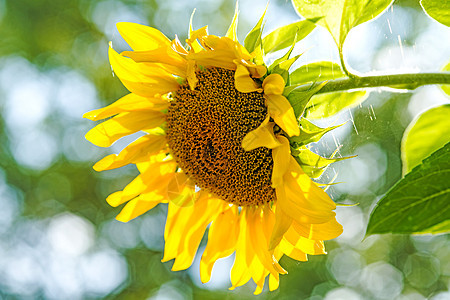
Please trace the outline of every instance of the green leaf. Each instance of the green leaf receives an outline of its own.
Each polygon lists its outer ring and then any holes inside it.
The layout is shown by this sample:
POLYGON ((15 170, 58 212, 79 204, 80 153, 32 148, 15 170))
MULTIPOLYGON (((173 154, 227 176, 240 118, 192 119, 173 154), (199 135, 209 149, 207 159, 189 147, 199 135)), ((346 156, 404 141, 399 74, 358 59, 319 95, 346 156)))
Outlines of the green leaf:
MULTIPOLYGON (((448 95, 450 95, 450 85, 441 85, 442 90, 448 95)), ((450 62, 446 64, 442 69, 442 71, 445 71, 450 72, 450 62)))
POLYGON ((416 120, 412 122, 405 131, 402 141, 402 153, 403 169, 404 173, 411 171, 415 166, 419 165, 422 161, 424 159, 432 153, 443 146, 450 141, 450 104, 448 104, 433 108, 420 115, 416 120))
POLYGON ((263 29, 263 22, 265 15, 267 11, 267 5, 266 8, 264 12, 258 22, 255 26, 247 35, 244 40, 244 47, 251 53, 257 48, 261 46, 262 40, 261 38, 263 29))
POLYGON ((449 1, 441 0, 421 0, 420 3, 423 9, 426 13, 429 16, 439 22, 447 26, 450 26, 450 3, 449 1))
POLYGON ((358 25, 373 19, 380 14, 392 4, 395 0, 345 0, 344 2, 342 19, 341 23, 340 34, 340 44, 342 45, 344 41, 350 30, 358 25))
POLYGON ((318 81, 331 80, 347 76, 342 72, 340 65, 336 63, 328 61, 320 61, 304 65, 293 71, 290 75, 290 80, 291 84, 303 84, 318 81))
POLYGON ((450 195, 450 142, 443 147, 424 160, 420 165, 415 168, 402 179, 380 200, 370 216, 369 223, 367 229, 367 235, 379 233, 402 233, 406 234, 417 233, 441 233, 450 231, 450 207, 449 203, 450 195))
POLYGON ((305 111, 305 117, 309 119, 316 119, 329 117, 337 113, 345 108, 351 108, 356 106, 361 103, 367 98, 368 94, 366 91, 356 91, 352 92, 337 92, 320 94, 314 96, 308 104, 305 111))
POLYGON ((435 234, 444 233, 448 233, 450 229, 450 220, 446 220, 436 225, 426 229, 423 231, 419 231, 415 233, 420 234, 424 234, 431 233, 435 234))
POLYGON ((297 41, 299 41, 306 37, 315 27, 315 22, 319 19, 315 18, 317 19, 299 21, 285 26, 280 27, 273 31, 263 38, 262 45, 263 43, 263 49, 266 54, 272 52, 280 50, 291 46, 297 34, 297 41))
POLYGON ((327 29, 333 37, 340 50, 349 31, 354 27, 360 24, 368 21, 374 18, 385 10, 394 0, 292 0, 293 5, 298 14, 306 18, 313 18, 322 17, 317 23, 327 29))
POLYGON ((292 90, 287 96, 287 98, 293 108, 294 112, 295 115, 297 119, 301 117, 304 113, 307 106, 310 101, 311 98, 327 83, 325 82, 320 83, 322 84, 315 85, 313 84, 309 90, 292 90))
POLYGON ((322 128, 312 123, 306 119, 302 118, 299 123, 300 127, 300 133, 298 136, 294 136, 289 138, 290 141, 295 143, 299 146, 305 145, 310 143, 319 141, 322 136, 328 132, 334 129, 343 125, 343 124, 335 126, 328 127, 326 128, 322 128))

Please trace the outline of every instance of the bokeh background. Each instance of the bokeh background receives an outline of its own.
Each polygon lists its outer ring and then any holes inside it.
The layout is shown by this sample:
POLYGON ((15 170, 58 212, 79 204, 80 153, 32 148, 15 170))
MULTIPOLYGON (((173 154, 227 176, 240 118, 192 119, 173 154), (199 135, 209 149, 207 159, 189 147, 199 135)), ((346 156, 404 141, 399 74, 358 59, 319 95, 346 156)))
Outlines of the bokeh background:
MULTIPOLYGON (((125 225, 113 219, 120 209, 109 207, 104 199, 110 193, 123 188, 138 172, 132 166, 96 174, 91 167, 102 156, 120 151, 132 138, 122 139, 109 149, 95 147, 84 139, 84 134, 95 124, 80 117, 84 112, 110 103, 127 92, 112 72, 107 59, 108 41, 112 41, 116 49, 127 49, 114 26, 117 21, 131 21, 156 27, 173 39, 176 33, 182 40, 186 39, 191 12, 197 7, 193 25, 197 28, 208 24, 211 34, 224 34, 233 15, 234 4, 232 0, 215 1, 199 0, 184 1, 170 0, 0 0, 0 299, 92 299, 103 298, 136 299, 253 299, 254 283, 228 292, 231 258, 220 260, 214 268, 211 283, 200 284, 198 267, 202 246, 193 266, 186 271, 170 272, 172 262, 161 264, 166 207, 160 206, 125 225)), ((336 174, 339 184, 328 189, 335 202, 359 205, 337 208, 338 219, 344 226, 343 236, 326 243, 328 256, 311 256, 309 262, 297 262, 285 257, 280 262, 290 273, 281 277, 280 288, 274 292, 265 291, 258 299, 450 299, 450 243, 448 235, 430 236, 380 235, 364 237, 368 216, 377 200, 401 177, 400 143, 405 127, 419 114, 429 108, 449 101, 437 86, 426 86, 412 92, 395 92, 375 88, 364 104, 318 123, 327 125, 348 122, 312 147, 320 154, 327 155, 338 149, 341 156, 354 155, 359 156, 334 164, 323 177, 324 182, 336 174)), ((438 71, 450 58, 450 30, 430 19, 421 11, 418 1, 396 1, 395 6, 375 20, 352 29, 344 48, 346 59, 351 69, 361 72, 398 72, 438 71)), ((306 51, 299 61, 299 65, 318 60, 338 60, 336 48, 326 31, 319 28, 296 46, 296 53, 306 51)), ((298 20, 290 1, 271 0, 267 16, 266 31, 298 20)), ((239 35, 241 42, 265 9, 266 1, 240 0, 239 35)))

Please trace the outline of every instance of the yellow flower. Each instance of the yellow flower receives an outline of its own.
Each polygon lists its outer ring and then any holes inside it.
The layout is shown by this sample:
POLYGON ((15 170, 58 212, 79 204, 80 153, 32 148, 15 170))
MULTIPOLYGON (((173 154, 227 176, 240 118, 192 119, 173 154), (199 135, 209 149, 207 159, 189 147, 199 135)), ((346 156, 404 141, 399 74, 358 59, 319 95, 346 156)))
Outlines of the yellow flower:
POLYGON ((257 284, 256 294, 261 292, 268 274, 270 290, 278 289, 279 275, 288 273, 278 263, 283 254, 300 261, 307 261, 307 255, 325 254, 323 240, 333 239, 341 234, 342 228, 335 218, 335 204, 324 191, 309 178, 291 154, 288 137, 300 135, 299 127, 292 107, 283 94, 286 82, 279 74, 267 74, 267 67, 253 63, 253 56, 236 39, 236 15, 226 36, 220 37, 208 34, 206 27, 194 31, 191 26, 186 48, 177 38, 171 41, 156 29, 132 23, 118 23, 120 33, 133 50, 118 54, 110 45, 109 58, 114 72, 131 93, 106 107, 86 113, 84 117, 95 121, 110 118, 88 132, 85 137, 97 146, 107 147, 122 137, 139 131, 146 134, 129 145, 117 155, 112 154, 95 163, 94 170, 101 171, 117 168, 131 163, 136 165, 140 174, 121 191, 111 194, 106 200, 114 207, 126 203, 116 219, 126 222, 146 212, 160 203, 168 203, 168 212, 165 230, 165 246, 163 262, 174 259, 173 270, 182 270, 191 266, 201 240, 208 226, 208 241, 200 263, 201 282, 209 281, 214 262, 235 252, 235 261, 231 271, 231 290, 252 280, 257 284))

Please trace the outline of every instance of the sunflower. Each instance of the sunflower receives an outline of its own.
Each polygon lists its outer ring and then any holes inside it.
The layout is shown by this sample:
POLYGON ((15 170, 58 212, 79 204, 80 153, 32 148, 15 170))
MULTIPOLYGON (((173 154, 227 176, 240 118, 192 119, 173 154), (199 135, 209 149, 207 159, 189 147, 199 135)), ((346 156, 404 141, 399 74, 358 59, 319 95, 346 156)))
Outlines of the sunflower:
POLYGON ((168 203, 168 211, 164 234, 165 242, 163 262, 174 259, 172 270, 183 270, 190 267, 205 232, 209 225, 207 244, 200 262, 201 282, 209 282, 214 262, 235 253, 235 260, 231 272, 231 290, 253 279, 257 286, 255 294, 261 293, 267 276, 270 291, 279 287, 279 275, 288 273, 278 262, 284 254, 298 261, 307 261, 307 255, 326 254, 323 242, 341 235, 342 228, 335 218, 335 203, 304 171, 291 152, 290 138, 300 135, 299 125, 291 104, 283 94, 286 84, 284 77, 274 72, 269 73, 265 65, 255 63, 256 50, 251 52, 238 43, 236 36, 237 14, 225 37, 208 34, 207 26, 194 31, 191 24, 185 47, 177 37, 171 41, 157 29, 133 23, 119 23, 117 27, 121 35, 134 51, 115 52, 110 43, 109 58, 114 72, 130 93, 108 106, 86 113, 84 117, 94 121, 109 118, 86 133, 87 140, 100 147, 107 147, 122 137, 138 132, 145 133, 117 154, 106 156, 93 166, 96 171, 118 168, 128 164, 135 164, 140 174, 122 190, 109 195, 106 201, 114 207, 127 203, 116 218, 125 223, 162 203, 168 203))

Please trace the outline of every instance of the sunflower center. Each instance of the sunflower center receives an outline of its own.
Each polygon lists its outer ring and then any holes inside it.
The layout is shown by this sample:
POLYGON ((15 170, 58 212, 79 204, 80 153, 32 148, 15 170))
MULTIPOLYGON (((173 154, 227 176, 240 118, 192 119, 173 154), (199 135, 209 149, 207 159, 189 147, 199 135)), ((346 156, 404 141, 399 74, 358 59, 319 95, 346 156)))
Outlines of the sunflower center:
POLYGON ((221 199, 240 206, 259 205, 275 200, 275 193, 271 185, 271 177, 273 165, 271 149, 261 147, 247 152, 242 148, 241 143, 245 135, 259 126, 267 115, 267 111, 263 95, 257 92, 241 93, 235 89, 234 80, 234 71, 218 68, 210 68, 196 73, 198 81, 196 88, 192 91, 186 83, 179 88, 170 104, 167 115, 167 138, 169 146, 175 159, 184 172, 192 178, 196 185, 216 195, 221 199))

